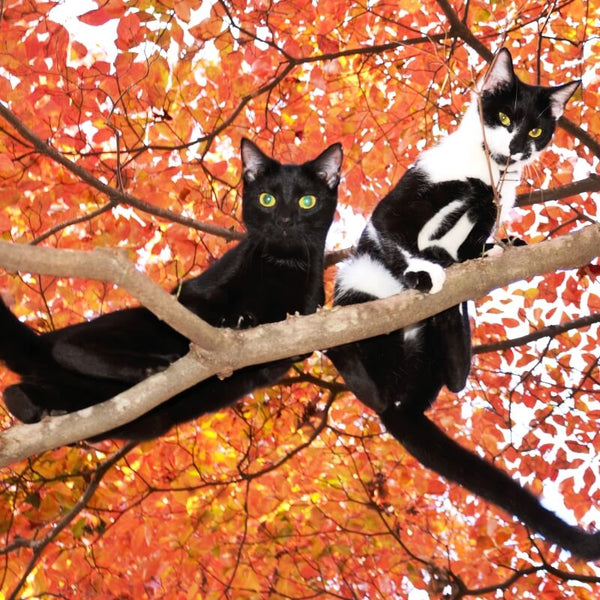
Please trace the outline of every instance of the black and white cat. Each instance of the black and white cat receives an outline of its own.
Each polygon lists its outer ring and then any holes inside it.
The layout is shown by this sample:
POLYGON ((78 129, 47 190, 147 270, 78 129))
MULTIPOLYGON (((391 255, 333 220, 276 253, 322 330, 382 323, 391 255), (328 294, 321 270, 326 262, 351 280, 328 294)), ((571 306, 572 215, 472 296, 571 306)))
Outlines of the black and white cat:
MULTIPOLYGON (((178 298, 183 305, 214 326, 244 328, 284 320, 288 314, 313 312, 324 302, 323 273, 325 239, 336 209, 342 150, 339 144, 332 145, 315 159, 300 165, 280 163, 264 154, 251 142, 244 139, 241 146, 243 170, 242 216, 248 235, 201 275, 185 282, 181 287, 178 298)), ((0 358, 8 368, 21 376, 21 382, 4 390, 4 400, 11 413, 26 423, 38 421, 46 415, 75 411, 110 398, 157 371, 165 368, 188 351, 189 341, 142 307, 120 310, 92 320, 40 335, 19 321, 0 299, 0 358)), ((239 369, 226 379, 210 378, 181 393, 134 421, 94 438, 150 439, 161 435, 175 425, 227 406, 257 388, 275 384, 293 364, 294 358, 239 369)))
MULTIPOLYGON (((495 225, 499 209, 503 219, 513 205, 522 170, 549 143, 565 105, 577 87, 578 81, 555 87, 528 86, 515 76, 509 50, 501 49, 496 57, 456 131, 435 147, 423 153, 386 197, 378 204, 359 241, 356 257, 340 268, 336 282, 335 303, 342 305, 386 297, 411 288, 433 293, 441 290, 448 265, 480 256, 495 225)), ((588 533, 567 524, 542 506, 534 496, 501 471, 453 441, 424 415, 444 385, 456 393, 464 387, 470 370, 471 346, 468 314, 464 303, 400 331, 330 350, 330 356, 356 397, 378 412, 388 431, 427 467, 515 515, 529 527, 580 557, 600 559, 600 533, 588 533)))

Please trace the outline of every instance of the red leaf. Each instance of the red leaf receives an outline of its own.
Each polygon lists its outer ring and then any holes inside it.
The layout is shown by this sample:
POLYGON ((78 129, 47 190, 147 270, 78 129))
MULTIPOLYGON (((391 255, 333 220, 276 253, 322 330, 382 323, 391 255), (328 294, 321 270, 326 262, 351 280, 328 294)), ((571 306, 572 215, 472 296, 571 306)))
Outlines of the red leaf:
POLYGON ((143 40, 143 35, 141 35, 140 19, 136 13, 132 13, 120 19, 117 29, 117 38, 115 42, 117 46, 120 50, 127 50, 135 46, 143 40))
POLYGON ((93 26, 100 26, 113 19, 118 18, 124 13, 125 7, 123 4, 121 14, 115 14, 115 10, 105 6, 99 9, 90 11, 79 16, 78 19, 84 23, 93 26))

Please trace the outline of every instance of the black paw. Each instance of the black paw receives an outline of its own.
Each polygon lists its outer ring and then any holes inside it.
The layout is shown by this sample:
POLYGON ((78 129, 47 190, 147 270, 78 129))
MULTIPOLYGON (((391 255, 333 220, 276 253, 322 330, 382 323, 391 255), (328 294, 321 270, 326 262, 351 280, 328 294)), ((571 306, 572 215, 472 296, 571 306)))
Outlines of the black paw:
POLYGON ((19 384, 7 387, 3 394, 6 406, 12 415, 24 423, 34 423, 40 421, 49 414, 47 409, 39 406, 30 399, 26 392, 19 384))
POLYGON ((257 326, 258 322, 254 314, 250 313, 243 313, 239 315, 229 316, 223 316, 219 322, 219 327, 226 327, 236 329, 245 329, 257 326))
POLYGON ((245 313, 240 315, 237 322, 236 329, 245 329, 257 326, 258 324, 256 316, 250 313, 245 313))
POLYGON ((486 256, 493 255, 507 249, 511 247, 517 247, 524 246, 528 245, 527 242, 516 236, 510 236, 495 241, 484 244, 484 250, 481 256, 486 256))
POLYGON ((425 271, 405 271, 404 276, 405 282, 408 288, 417 290, 421 292, 427 293, 433 288, 433 283, 430 274, 425 271))

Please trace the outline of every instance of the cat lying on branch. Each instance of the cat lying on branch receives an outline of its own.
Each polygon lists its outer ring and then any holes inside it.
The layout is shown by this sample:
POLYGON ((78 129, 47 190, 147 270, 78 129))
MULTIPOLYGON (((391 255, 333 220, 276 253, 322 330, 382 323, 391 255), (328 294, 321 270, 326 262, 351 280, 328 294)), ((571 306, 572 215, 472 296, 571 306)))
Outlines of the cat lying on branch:
MULTIPOLYGON (((250 141, 242 140, 243 183, 242 214, 248 235, 199 276, 183 283, 177 297, 181 303, 213 326, 243 328, 284 320, 288 314, 310 314, 324 303, 323 272, 325 238, 335 213, 342 156, 341 146, 335 143, 315 159, 299 165, 280 163, 266 156, 250 141)), ((89 321, 40 335, 18 320, 0 299, 0 360, 21 377, 21 382, 4 390, 4 400, 11 413, 25 423, 37 422, 47 415, 73 412, 109 399, 152 374, 165 368, 188 351, 189 341, 143 307, 120 310, 89 321)), ((276 384, 296 360, 289 358, 241 369, 222 380, 214 376, 177 395, 134 421, 93 438, 97 440, 111 438, 142 440, 158 437, 175 425, 230 405, 255 389, 276 384)))

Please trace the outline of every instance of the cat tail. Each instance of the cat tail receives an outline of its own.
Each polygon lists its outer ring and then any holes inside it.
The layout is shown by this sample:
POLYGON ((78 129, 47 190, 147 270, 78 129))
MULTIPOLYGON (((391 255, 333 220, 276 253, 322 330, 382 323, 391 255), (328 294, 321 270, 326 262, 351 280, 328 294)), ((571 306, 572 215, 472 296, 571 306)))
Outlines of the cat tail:
POLYGON ((389 433, 402 443, 409 453, 426 467, 514 515, 527 526, 544 537, 550 542, 557 544, 577 556, 589 560, 600 559, 600 532, 590 533, 566 523, 555 514, 542 506, 537 498, 505 473, 472 452, 462 447, 450 438, 423 414, 412 411, 404 411, 392 407, 380 414, 381 418, 389 433))
POLYGON ((10 370, 22 376, 31 374, 37 369, 43 369, 45 363, 52 362, 48 351, 42 343, 39 335, 33 330, 18 319, 0 297, 0 361, 4 362, 10 370))

